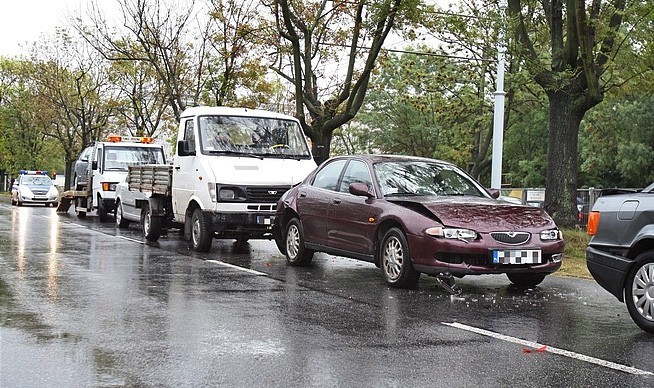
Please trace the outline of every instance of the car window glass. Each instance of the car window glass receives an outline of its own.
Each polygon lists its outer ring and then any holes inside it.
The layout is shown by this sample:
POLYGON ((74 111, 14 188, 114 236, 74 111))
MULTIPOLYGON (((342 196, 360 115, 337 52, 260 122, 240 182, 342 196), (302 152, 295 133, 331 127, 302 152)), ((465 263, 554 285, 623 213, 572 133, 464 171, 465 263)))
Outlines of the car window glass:
POLYGON ((313 182, 312 186, 329 190, 336 191, 338 186, 338 181, 342 170, 347 160, 338 160, 329 163, 322 168, 316 175, 313 182))
POLYGON ((372 188, 372 182, 371 178, 370 173, 367 166, 364 162, 353 160, 347 166, 343 176, 339 191, 342 192, 349 192, 349 185, 352 183, 364 183, 369 187, 367 188, 372 188))
POLYGON ((476 184, 466 175, 453 166, 434 163, 414 161, 410 162, 389 162, 377 163, 373 166, 382 190, 382 195, 463 195, 486 196, 476 184))

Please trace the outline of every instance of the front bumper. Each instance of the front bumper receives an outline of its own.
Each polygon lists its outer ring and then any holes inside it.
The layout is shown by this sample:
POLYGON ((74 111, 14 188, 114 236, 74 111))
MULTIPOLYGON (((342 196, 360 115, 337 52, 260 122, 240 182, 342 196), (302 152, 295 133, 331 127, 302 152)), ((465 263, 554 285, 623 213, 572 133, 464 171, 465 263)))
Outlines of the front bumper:
POLYGON ((624 257, 611 254, 605 251, 594 248, 589 246, 586 251, 587 266, 591 274, 598 284, 615 296, 619 301, 624 302, 624 287, 627 274, 634 262, 624 257))
POLYGON ((204 211, 205 220, 211 220, 211 228, 216 237, 225 238, 273 239, 273 226, 275 217, 274 213, 256 212, 258 213, 227 213, 208 211, 204 211))

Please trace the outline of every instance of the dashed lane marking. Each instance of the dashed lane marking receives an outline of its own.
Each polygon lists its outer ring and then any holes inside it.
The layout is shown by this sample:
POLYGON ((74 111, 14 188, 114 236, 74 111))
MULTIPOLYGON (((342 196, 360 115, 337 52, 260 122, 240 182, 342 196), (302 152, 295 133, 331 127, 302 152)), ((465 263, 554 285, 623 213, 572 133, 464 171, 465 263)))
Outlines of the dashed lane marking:
POLYGON ((619 371, 637 375, 653 376, 654 373, 601 359, 585 355, 539 343, 525 340, 501 334, 487 330, 454 322, 453 323, 441 322, 445 325, 501 340, 537 349, 543 349, 548 352, 555 354, 590 363, 619 371))

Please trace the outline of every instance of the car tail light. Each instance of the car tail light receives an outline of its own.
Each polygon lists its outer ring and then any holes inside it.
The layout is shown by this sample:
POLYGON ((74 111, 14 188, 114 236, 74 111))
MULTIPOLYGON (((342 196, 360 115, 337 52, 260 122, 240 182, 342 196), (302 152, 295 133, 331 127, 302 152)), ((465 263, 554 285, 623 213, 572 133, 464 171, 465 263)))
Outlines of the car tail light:
POLYGON ((594 211, 589 213, 587 225, 587 234, 590 236, 594 236, 597 232, 597 227, 599 223, 600 217, 600 212, 594 211))

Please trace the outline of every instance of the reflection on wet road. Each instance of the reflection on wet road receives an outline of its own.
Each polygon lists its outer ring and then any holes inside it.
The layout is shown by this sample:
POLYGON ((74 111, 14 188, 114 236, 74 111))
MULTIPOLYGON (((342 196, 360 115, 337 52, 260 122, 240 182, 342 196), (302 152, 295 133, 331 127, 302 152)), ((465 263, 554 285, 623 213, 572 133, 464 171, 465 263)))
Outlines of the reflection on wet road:
POLYGON ((415 387, 520 386, 654 386, 654 338, 635 327, 623 305, 591 281, 550 277, 534 290, 517 290, 502 276, 465 277, 458 282, 464 292, 456 297, 445 292, 434 279, 422 276, 418 290, 388 289, 375 265, 319 254, 308 268, 288 267, 272 241, 251 241, 244 246, 218 239, 208 254, 191 252, 175 230, 155 244, 145 244, 136 225, 122 231, 110 223, 102 224, 94 217, 79 221, 73 214, 58 216, 52 208, 12 207, 2 202, 0 214, 0 386, 42 387, 99 386, 310 386, 415 387))

